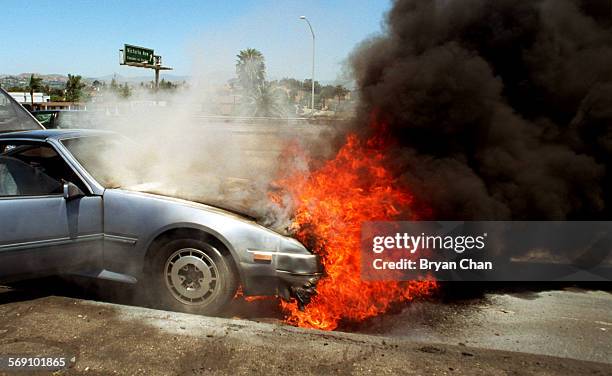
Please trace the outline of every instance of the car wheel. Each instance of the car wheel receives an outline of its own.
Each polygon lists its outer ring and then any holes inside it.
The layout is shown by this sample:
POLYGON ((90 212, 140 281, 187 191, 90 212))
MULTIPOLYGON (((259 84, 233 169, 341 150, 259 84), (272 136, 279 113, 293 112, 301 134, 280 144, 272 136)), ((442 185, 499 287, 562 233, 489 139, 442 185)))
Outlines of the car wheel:
POLYGON ((238 282, 231 260, 226 257, 214 246, 203 241, 192 239, 180 239, 170 241, 164 244, 156 254, 149 276, 154 287, 153 295, 158 295, 161 303, 164 308, 192 313, 211 315, 219 314, 236 293, 238 282))

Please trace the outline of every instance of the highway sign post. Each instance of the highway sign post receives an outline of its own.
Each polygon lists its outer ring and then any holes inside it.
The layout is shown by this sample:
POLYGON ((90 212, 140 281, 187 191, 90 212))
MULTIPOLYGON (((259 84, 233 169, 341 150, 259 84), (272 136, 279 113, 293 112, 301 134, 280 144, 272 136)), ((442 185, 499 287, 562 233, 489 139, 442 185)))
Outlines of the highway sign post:
POLYGON ((172 68, 162 66, 162 61, 161 56, 154 54, 154 50, 148 48, 127 44, 125 44, 123 49, 119 50, 121 55, 120 65, 124 65, 137 67, 155 69, 155 89, 157 90, 159 86, 159 72, 162 70, 172 70, 172 68))

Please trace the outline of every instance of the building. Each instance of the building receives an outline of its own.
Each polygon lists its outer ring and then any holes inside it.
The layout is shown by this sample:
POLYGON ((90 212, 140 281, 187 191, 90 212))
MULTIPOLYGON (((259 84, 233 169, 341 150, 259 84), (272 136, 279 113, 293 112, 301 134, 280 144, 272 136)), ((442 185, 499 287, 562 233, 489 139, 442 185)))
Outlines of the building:
POLYGON ((33 109, 34 111, 39 110, 87 110, 87 105, 82 102, 54 102, 48 101, 46 102, 34 103, 33 109))
MULTIPOLYGON (((9 92, 8 94, 10 95, 17 101, 21 104, 31 104, 32 102, 29 92, 9 92)), ((50 96, 43 93, 35 92, 33 94, 34 100, 34 104, 48 102, 50 101, 50 96)))
POLYGON ((34 104, 32 105, 29 92, 8 92, 12 97, 30 111, 41 110, 87 110, 87 104, 80 102, 52 102, 49 95, 35 92, 34 95, 34 104))

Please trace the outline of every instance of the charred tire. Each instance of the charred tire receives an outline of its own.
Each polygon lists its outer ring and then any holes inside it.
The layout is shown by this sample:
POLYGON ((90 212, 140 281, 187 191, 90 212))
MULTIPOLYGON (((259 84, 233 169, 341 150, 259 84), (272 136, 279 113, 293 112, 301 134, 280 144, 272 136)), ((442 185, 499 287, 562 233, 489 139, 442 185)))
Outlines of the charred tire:
POLYGON ((164 243, 154 255, 148 277, 150 285, 153 289, 151 297, 167 309, 205 315, 215 315, 220 313, 236 293, 238 282, 236 274, 232 266, 232 261, 222 254, 218 248, 202 240, 190 239, 177 239, 164 243))

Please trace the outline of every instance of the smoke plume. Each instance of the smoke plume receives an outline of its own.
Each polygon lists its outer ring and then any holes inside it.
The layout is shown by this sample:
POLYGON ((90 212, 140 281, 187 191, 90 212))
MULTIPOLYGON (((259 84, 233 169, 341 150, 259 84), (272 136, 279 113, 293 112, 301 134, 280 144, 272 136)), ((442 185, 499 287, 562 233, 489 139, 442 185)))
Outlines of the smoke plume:
POLYGON ((352 55, 350 60, 361 95, 360 118, 365 119, 374 111, 387 121, 389 131, 399 144, 389 159, 416 196, 430 205, 437 219, 586 219, 609 218, 611 213, 612 187, 610 156, 612 152, 612 15, 609 1, 551 0, 518 1, 514 0, 398 0, 387 15, 384 35, 365 41, 352 55))
POLYGON ((98 96, 96 102, 90 103, 86 118, 90 127, 102 130, 110 130, 128 137, 110 136, 108 140, 72 146, 71 150, 103 186, 171 196, 216 206, 248 216, 264 224, 284 232, 290 213, 270 205, 269 198, 270 183, 276 179, 280 161, 288 169, 306 169, 305 162, 295 159, 287 161, 280 156, 290 143, 305 149, 326 153, 321 142, 331 132, 330 127, 319 126, 285 118, 256 119, 210 115, 211 109, 204 106, 213 106, 216 96, 213 85, 193 79, 188 88, 168 93, 152 93, 145 89, 134 88, 129 99, 109 93, 98 96))

